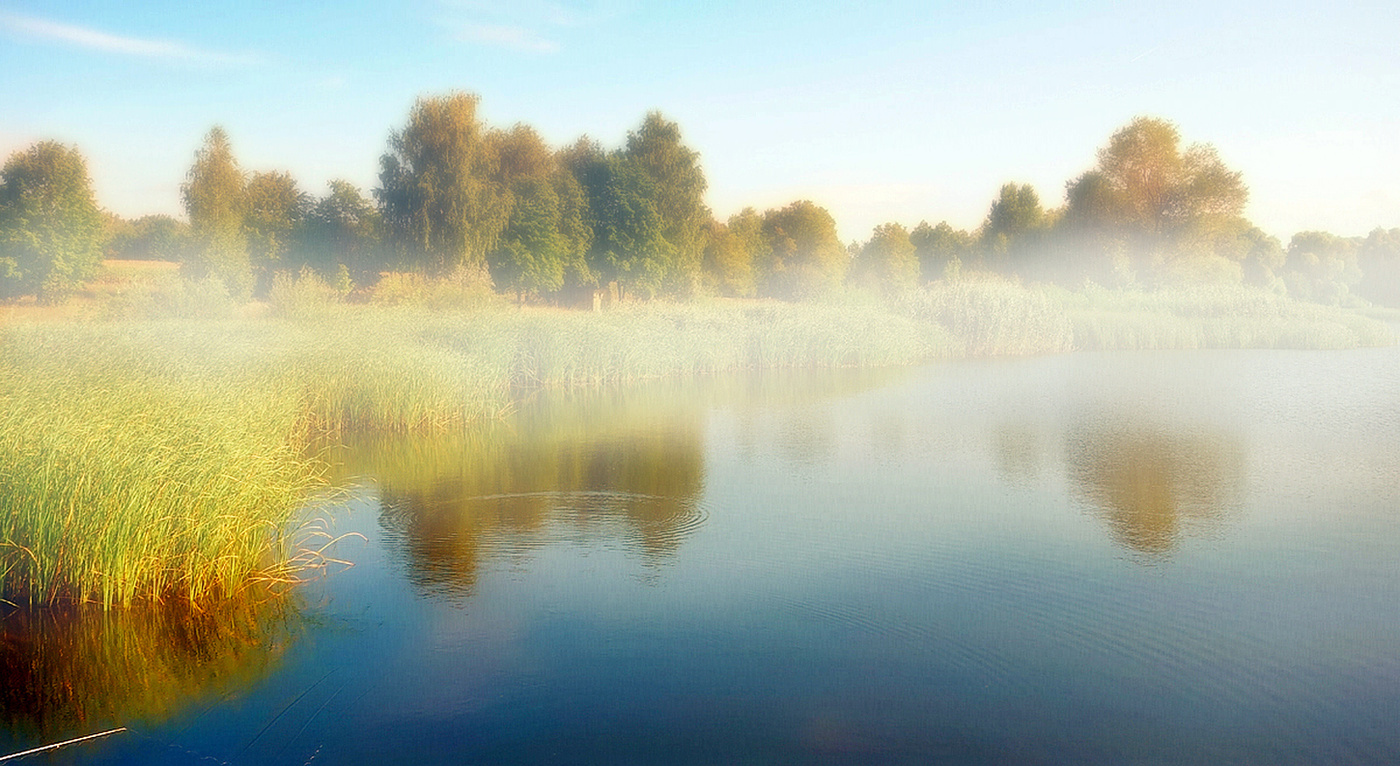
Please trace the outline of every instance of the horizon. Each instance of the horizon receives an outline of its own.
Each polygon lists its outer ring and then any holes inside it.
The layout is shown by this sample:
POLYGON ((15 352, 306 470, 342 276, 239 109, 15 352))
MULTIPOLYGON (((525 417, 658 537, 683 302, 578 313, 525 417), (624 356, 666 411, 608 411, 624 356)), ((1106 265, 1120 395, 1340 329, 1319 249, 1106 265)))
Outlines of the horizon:
POLYGON ((74 3, 0 3, 0 81, 10 96, 0 136, 4 156, 47 138, 77 146, 86 159, 99 205, 128 219, 158 213, 184 217, 178 189, 206 132, 217 123, 227 130, 242 169, 290 171, 305 192, 321 197, 329 180, 343 177, 368 194, 377 184, 377 161, 417 97, 461 89, 481 96, 481 117, 494 128, 529 123, 555 148, 586 134, 612 149, 654 108, 679 124, 685 144, 698 152, 708 182, 707 203, 720 221, 746 206, 762 210, 809 198, 832 213, 843 241, 863 241, 881 223, 948 222, 956 228, 977 229, 1003 183, 1031 183, 1048 209, 1063 204, 1065 183, 1092 167, 1111 134, 1139 115, 1176 123, 1185 144, 1210 143, 1251 190, 1245 217, 1282 241, 1306 229, 1351 236, 1400 225, 1400 151, 1390 139, 1400 127, 1400 105, 1372 96, 1400 85, 1400 56, 1387 38, 1400 10, 1377 3, 1337 7, 1241 3, 1122 9, 1100 2, 1064 4, 1050 11, 1027 3, 987 10, 890 2, 857 8, 822 1, 798 18, 779 6, 650 7, 638 2, 500 4, 465 0, 423 0, 404 7, 366 1, 335 9, 220 3, 191 8, 165 2, 97 7, 74 3))

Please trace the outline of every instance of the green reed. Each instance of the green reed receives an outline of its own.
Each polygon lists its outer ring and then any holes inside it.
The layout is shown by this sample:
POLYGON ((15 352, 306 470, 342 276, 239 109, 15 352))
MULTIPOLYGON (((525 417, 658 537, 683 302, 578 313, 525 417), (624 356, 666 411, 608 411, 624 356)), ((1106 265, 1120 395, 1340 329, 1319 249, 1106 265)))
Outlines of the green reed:
POLYGON ((1114 291, 1059 292, 988 279, 933 284, 894 303, 796 304, 749 302, 623 305, 600 313, 511 308, 496 304, 451 312, 412 306, 350 306, 307 299, 277 316, 264 318, 60 323, 0 326, 0 598, 16 603, 98 602, 107 605, 166 599, 203 600, 240 593, 252 583, 293 581, 296 568, 321 563, 319 530, 298 526, 299 510, 324 479, 311 446, 350 430, 400 432, 441 429, 500 418, 523 395, 540 388, 582 388, 746 370, 904 366, 939 357, 1060 352, 1073 348, 1344 347, 1395 342, 1386 325, 1358 315, 1248 291, 1135 293, 1114 291))

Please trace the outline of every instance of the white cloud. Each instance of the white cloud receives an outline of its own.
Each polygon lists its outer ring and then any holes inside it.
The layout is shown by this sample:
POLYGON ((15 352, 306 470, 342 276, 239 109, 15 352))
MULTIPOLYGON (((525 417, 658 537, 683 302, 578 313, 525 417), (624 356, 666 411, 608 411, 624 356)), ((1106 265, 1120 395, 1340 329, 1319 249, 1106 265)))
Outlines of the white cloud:
POLYGON ((176 41, 139 38, 117 35, 90 28, 61 23, 35 17, 0 13, 0 28, 25 37, 106 53, 144 58, 229 66, 253 66, 264 62, 257 54, 233 54, 201 49, 176 41))

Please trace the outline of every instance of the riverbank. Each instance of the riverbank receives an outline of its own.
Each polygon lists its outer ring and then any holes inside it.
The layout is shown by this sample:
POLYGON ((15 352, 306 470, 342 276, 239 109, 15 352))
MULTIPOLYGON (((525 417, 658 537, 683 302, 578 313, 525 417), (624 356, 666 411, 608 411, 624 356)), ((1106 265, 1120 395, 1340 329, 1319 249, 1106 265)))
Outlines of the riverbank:
MULTIPOLYGON (((19 606, 88 601, 110 605, 170 599, 197 601, 237 596, 252 586, 295 582, 299 568, 316 565, 323 536, 297 522, 299 508, 324 482, 324 465, 307 447, 349 430, 405 431, 452 428, 501 417, 523 393, 534 389, 620 385, 640 380, 761 369, 906 366, 949 357, 1057 353, 1080 349, 1209 348, 1344 348, 1395 343, 1389 326, 1360 314, 1233 288, 1155 293, 1087 290, 1079 293, 976 280, 934 285, 897 301, 853 298, 845 303, 712 302, 622 305, 596 313, 485 304, 462 310, 345 304, 323 293, 294 293, 260 309, 231 311, 214 318, 105 318, 91 312, 56 320, 14 320, 0 326, 0 530, 0 597, 19 606)), ((177 304, 185 317, 200 303, 192 300, 177 304)))

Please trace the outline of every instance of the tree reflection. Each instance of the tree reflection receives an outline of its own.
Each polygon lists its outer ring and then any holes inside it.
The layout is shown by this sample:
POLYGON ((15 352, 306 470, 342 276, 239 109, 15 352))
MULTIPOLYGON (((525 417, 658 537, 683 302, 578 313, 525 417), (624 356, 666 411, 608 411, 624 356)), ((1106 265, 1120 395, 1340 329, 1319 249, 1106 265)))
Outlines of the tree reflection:
POLYGON ((1158 427, 1118 423, 1072 430, 1067 442, 1067 469, 1078 491, 1097 508, 1115 542, 1131 550, 1154 558, 1173 551, 1185 535, 1209 533, 1225 521, 1242 488, 1244 457, 1240 444, 1223 433, 1176 430, 1158 427))
POLYGON ((602 393, 579 397, 559 397, 529 405, 508 422, 450 434, 357 440, 347 455, 345 469, 372 477, 379 487, 383 507, 381 523, 391 541, 402 549, 412 582, 427 591, 454 594, 471 592, 480 564, 490 556, 521 556, 550 538, 586 542, 613 539, 637 550, 650 562, 664 561, 703 520, 698 501, 704 485, 703 440, 696 410, 662 395, 602 393))
POLYGON ((165 721, 192 704, 230 690, 246 688, 269 674, 294 638, 301 614, 285 596, 269 596, 254 602, 227 602, 196 610, 184 603, 150 605, 142 608, 104 610, 90 606, 14 611, 0 618, 0 714, 18 742, 51 741, 110 727, 165 721))

